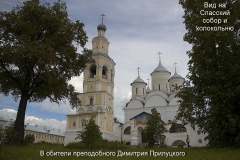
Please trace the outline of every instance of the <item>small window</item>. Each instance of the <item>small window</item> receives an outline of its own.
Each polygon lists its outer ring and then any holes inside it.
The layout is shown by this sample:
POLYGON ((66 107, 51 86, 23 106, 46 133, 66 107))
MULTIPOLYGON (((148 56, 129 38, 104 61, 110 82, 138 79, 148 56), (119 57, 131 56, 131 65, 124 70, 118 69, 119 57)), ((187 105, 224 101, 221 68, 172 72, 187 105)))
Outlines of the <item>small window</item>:
POLYGON ((144 87, 143 89, 143 96, 144 94, 144 87))
POLYGON ((136 94, 138 94, 138 88, 136 88, 136 94))
POLYGON ((90 100, 89 104, 92 105, 93 105, 93 98, 90 98, 90 100))
POLYGON ((76 127, 76 122, 73 122, 73 127, 76 127))
POLYGON ((168 87, 166 83, 166 91, 168 91, 168 87))
POLYGON ((173 124, 170 129, 169 132, 169 133, 173 133, 186 132, 186 129, 183 125, 179 124, 173 124))
POLYGON ((197 140, 200 142, 198 143, 202 143, 202 140, 201 139, 197 140))
POLYGON ((160 83, 159 85, 159 91, 160 89, 160 83))

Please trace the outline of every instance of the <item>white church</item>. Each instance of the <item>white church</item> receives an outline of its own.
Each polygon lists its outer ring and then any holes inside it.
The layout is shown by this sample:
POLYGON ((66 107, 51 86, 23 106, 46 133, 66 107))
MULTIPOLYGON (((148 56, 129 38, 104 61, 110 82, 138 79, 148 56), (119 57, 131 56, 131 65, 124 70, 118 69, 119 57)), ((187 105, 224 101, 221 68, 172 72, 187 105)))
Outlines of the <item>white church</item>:
MULTIPOLYGON (((159 65, 150 73, 151 77, 151 90, 148 81, 148 84, 142 80, 138 71, 138 77, 131 83, 132 91, 132 97, 126 105, 124 109, 125 119, 125 125, 114 121, 114 90, 115 62, 109 55, 109 42, 105 35, 107 28, 103 23, 103 18, 102 23, 97 26, 98 36, 92 39, 92 43, 93 59, 95 60, 95 64, 88 64, 84 71, 83 88, 83 93, 78 94, 82 104, 77 109, 76 114, 67 115, 67 123, 65 135, 65 145, 71 142, 75 142, 80 140, 74 140, 77 136, 77 131, 81 130, 84 126, 83 120, 89 120, 94 115, 96 124, 99 126, 102 133, 103 138, 112 141, 122 141, 127 144, 137 146, 135 145, 140 145, 145 142, 142 136, 142 130, 145 128, 149 114, 151 114, 151 109, 155 108, 161 115, 162 120, 166 123, 170 120, 173 120, 177 113, 179 106, 178 100, 175 96, 178 91, 177 88, 183 84, 184 78, 179 75, 176 70, 176 62, 175 65, 175 72, 171 77, 171 73, 161 64, 161 57, 159 53, 159 65)), ((166 146, 173 147, 180 146, 178 145, 186 146, 186 135, 189 135, 190 139, 190 146, 206 146, 207 143, 204 139, 206 135, 201 134, 197 135, 197 126, 193 127, 190 124, 183 126, 180 122, 172 126, 170 125, 166 125, 166 127, 169 132, 164 134, 166 137, 164 142, 166 146)))

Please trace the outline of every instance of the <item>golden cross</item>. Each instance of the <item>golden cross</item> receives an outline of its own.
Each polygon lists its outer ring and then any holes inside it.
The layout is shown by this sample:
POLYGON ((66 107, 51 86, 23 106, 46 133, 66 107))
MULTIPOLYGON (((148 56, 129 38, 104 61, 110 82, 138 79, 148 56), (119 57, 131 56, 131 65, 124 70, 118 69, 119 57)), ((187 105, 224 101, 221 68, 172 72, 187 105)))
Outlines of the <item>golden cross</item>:
POLYGON ((140 68, 138 66, 137 70, 138 68, 138 75, 139 77, 139 72, 140 68))
POLYGON ((176 71, 177 63, 175 61, 174 65, 174 69, 176 73, 176 71))
POLYGON ((161 54, 163 53, 159 52, 157 53, 159 56, 159 62, 161 62, 161 54))

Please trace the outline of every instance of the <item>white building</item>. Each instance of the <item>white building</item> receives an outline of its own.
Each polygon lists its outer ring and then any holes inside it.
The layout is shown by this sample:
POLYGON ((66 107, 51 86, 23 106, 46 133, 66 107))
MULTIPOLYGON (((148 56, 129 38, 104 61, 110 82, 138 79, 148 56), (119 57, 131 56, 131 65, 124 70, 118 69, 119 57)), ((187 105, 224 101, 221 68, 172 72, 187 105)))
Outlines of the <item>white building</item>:
MULTIPOLYGON (((154 71, 150 74, 152 81, 151 90, 149 85, 142 80, 138 70, 138 77, 131 83, 132 89, 132 97, 124 109, 125 113, 125 124, 120 126, 120 123, 114 123, 113 114, 114 108, 113 104, 114 98, 114 74, 115 76, 114 68, 115 64, 108 54, 109 41, 105 37, 106 26, 104 25, 103 22, 97 27, 98 32, 98 36, 92 39, 93 60, 95 58, 95 64, 89 64, 87 68, 84 71, 83 93, 78 94, 83 106, 78 107, 76 114, 67 116, 67 124, 65 138, 65 145, 70 142, 74 142, 77 136, 77 132, 83 128, 82 119, 89 120, 93 114, 94 115, 96 124, 99 125, 100 129, 103 134, 103 138, 113 141, 118 140, 118 141, 122 140, 131 145, 138 145, 143 143, 142 132, 146 125, 148 114, 150 114, 152 108, 156 108, 161 115, 161 117, 166 123, 170 120, 173 120, 179 107, 178 98, 175 98, 176 92, 178 92, 178 87, 183 84, 184 80, 176 71, 176 63, 175 66, 175 72, 172 77, 171 74, 167 69, 162 66, 160 54, 159 52, 159 64, 154 71)), ((182 126, 180 123, 173 126, 167 125, 166 128, 170 131, 164 135, 166 136, 165 143, 168 146, 186 145, 186 135, 190 135, 190 144, 193 146, 205 146, 204 135, 198 135, 196 131, 192 129, 191 125, 182 126)))

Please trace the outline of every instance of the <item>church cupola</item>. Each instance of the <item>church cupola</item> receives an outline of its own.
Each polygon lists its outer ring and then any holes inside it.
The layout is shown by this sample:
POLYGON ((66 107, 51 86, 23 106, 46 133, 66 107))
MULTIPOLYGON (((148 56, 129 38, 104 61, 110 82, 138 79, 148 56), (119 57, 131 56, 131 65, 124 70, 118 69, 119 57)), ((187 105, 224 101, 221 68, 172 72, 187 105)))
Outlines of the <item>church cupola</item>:
POLYGON ((139 72, 140 68, 138 66, 137 70, 138 68, 138 75, 137 79, 136 79, 131 83, 132 89, 132 98, 136 96, 138 96, 145 97, 146 95, 146 85, 148 85, 144 82, 145 81, 141 79, 140 76, 139 72))
POLYGON ((102 20, 101 25, 100 23, 97 27, 98 32, 98 36, 94 38, 93 38, 92 42, 93 50, 92 48, 93 53, 108 54, 109 45, 109 41, 105 38, 105 32, 107 29, 108 28, 104 25, 103 21, 103 17, 106 15, 102 14, 101 17, 102 15, 102 20))
POLYGON ((146 91, 146 95, 150 93, 151 91, 152 93, 152 91, 149 86, 149 79, 147 79, 148 81, 148 85, 146 91))
POLYGON ((161 52, 157 53, 159 54, 159 64, 155 70, 150 74, 152 79, 152 89, 153 91, 157 90, 162 91, 168 93, 166 94, 170 93, 170 90, 168 81, 170 77, 171 73, 164 67, 163 66, 161 62, 161 58, 160 54, 162 54, 161 52))
POLYGON ((177 65, 176 67, 177 63, 175 61, 174 66, 174 72, 175 72, 173 76, 169 79, 170 86, 171 88, 171 92, 177 92, 179 90, 178 88, 180 85, 181 87, 184 81, 184 78, 180 76, 177 72, 177 65))

